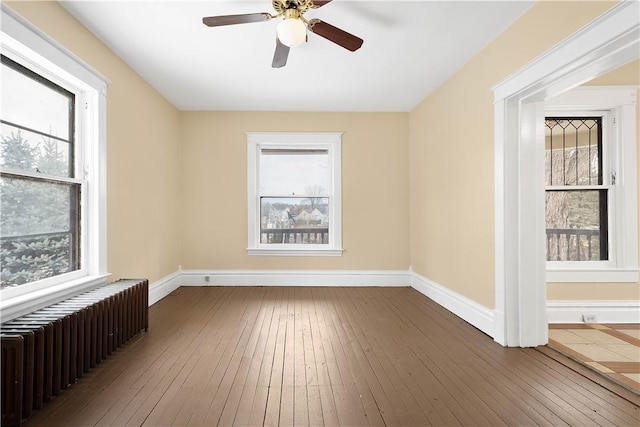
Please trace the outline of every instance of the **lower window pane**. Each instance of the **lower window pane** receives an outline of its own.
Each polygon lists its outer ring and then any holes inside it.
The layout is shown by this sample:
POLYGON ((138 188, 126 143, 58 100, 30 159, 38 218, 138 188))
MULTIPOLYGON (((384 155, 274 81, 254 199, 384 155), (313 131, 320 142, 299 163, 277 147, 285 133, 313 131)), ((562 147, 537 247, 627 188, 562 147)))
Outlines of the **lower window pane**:
POLYGON ((546 195, 546 219, 547 261, 595 261, 608 259, 607 212, 607 190, 551 191, 547 190, 546 195))
POLYGON ((1 275, 1 288, 13 287, 80 269, 79 244, 79 213, 80 185, 54 182, 17 177, 7 177, 3 176, 0 181, 0 201, 2 205, 0 229, 1 249, 0 255, 1 275))
POLYGON ((325 197, 310 197, 306 198, 298 197, 283 198, 269 197, 261 197, 260 210, 260 222, 261 226, 260 243, 265 244, 329 244, 329 222, 328 217, 329 199, 325 197))

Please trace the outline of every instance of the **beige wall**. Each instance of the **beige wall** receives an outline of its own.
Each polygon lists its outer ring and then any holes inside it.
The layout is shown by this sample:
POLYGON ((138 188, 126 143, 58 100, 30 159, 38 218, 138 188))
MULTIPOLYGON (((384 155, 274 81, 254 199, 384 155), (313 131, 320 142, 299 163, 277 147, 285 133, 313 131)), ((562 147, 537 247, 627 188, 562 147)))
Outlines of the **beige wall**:
POLYGON ((409 231, 408 199, 409 195, 408 150, 408 113, 284 113, 222 112, 183 112, 183 172, 182 201, 183 269, 287 269, 406 270, 409 263, 408 235, 409 231), (247 154, 246 132, 253 131, 344 131, 342 149, 343 243, 344 253, 341 257, 294 257, 248 256, 246 252, 247 242, 247 154))
MULTIPOLYGON (((414 271, 492 309, 495 300, 494 283, 494 132, 493 101, 491 87, 610 8, 615 2, 572 1, 568 2, 539 2, 463 67, 450 79, 413 110, 410 115, 410 166, 411 264, 414 271)), ((633 293, 625 293, 627 299, 633 298, 633 293)), ((589 299, 588 292, 581 296, 589 299)))
POLYGON ((636 85, 640 84, 640 60, 635 60, 608 73, 592 80, 584 84, 586 86, 596 86, 619 85, 636 85))
POLYGON ((9 6, 109 79, 107 98, 108 248, 108 271, 112 273, 111 280, 126 277, 145 277, 153 281, 176 271, 180 261, 179 216, 180 156, 181 119, 179 112, 118 57, 80 24, 56 2, 6 2, 9 6))
MULTIPOLYGON (((184 269, 349 269, 404 270, 411 266, 416 272, 486 306, 494 307, 494 175, 492 86, 608 9, 613 2, 539 2, 410 113, 316 113, 179 112, 55 2, 8 2, 11 7, 110 79, 108 91, 108 267, 114 278, 140 276, 156 280, 175 271, 180 263, 184 269), (246 255, 246 136, 247 131, 344 131, 343 158, 343 256, 322 258, 262 257, 246 255)), ((631 299, 638 296, 638 284, 624 284, 607 293, 599 284, 550 286, 551 299, 631 299)))

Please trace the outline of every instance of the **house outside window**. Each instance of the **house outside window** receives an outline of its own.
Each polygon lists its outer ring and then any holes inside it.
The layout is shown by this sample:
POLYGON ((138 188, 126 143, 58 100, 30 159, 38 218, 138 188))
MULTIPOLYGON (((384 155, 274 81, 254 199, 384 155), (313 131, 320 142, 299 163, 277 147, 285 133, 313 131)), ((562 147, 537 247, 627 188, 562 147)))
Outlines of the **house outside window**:
POLYGON ((284 133, 266 132, 262 133, 248 133, 248 254, 253 255, 320 256, 335 256, 341 253, 341 133, 284 133))
POLYGON ((0 267, 0 313, 2 321, 13 318, 65 297, 105 282, 106 266, 106 79, 8 7, 2 6, 2 27, 0 32, 1 60, 0 125, 0 267))
POLYGON ((545 189, 547 276, 548 282, 633 282, 638 280, 638 211, 637 176, 636 87, 615 86, 611 87, 580 87, 546 102, 545 135, 545 189))

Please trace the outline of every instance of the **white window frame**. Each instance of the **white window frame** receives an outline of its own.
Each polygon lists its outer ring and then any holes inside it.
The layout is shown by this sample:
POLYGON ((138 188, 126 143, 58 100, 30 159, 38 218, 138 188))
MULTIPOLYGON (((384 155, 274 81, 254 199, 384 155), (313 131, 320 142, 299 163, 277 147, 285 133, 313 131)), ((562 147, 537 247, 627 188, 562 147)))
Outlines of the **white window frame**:
POLYGON ((341 175, 341 154, 342 132, 247 132, 248 174, 248 241, 247 254, 252 255, 293 256, 342 256, 342 240, 341 175), (329 231, 328 244, 261 244, 260 239, 260 208, 259 179, 260 155, 262 149, 285 149, 308 150, 327 149, 329 157, 330 179, 328 194, 330 199, 329 218, 329 231))
POLYGON ((0 45, 2 54, 76 95, 75 140, 75 178, 67 180, 81 183, 81 216, 80 269, 53 277, 2 290, 0 294, 0 320, 6 321, 105 282, 108 275, 106 269, 106 97, 107 79, 4 4, 2 4, 2 27, 0 33, 0 45))
POLYGON ((581 283, 608 282, 637 282, 639 277, 638 268, 638 214, 637 168, 636 101, 638 86, 582 86, 545 101, 545 116, 561 115, 566 116, 603 116, 603 174, 604 184, 609 188, 608 201, 609 261, 547 261, 547 282, 577 282, 581 283), (615 185, 612 184, 612 173, 616 174, 615 185))

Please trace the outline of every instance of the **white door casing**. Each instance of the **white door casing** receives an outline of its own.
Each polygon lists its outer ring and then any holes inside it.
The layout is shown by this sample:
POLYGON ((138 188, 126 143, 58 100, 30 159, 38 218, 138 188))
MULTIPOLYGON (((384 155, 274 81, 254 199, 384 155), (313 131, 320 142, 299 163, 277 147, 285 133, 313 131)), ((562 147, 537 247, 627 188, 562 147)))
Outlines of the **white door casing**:
POLYGON ((544 136, 541 130, 544 119, 543 101, 595 78, 640 57, 640 1, 621 2, 571 36, 511 75, 494 87, 495 163, 495 236, 496 299, 494 317, 494 340, 503 345, 527 347, 547 344, 548 339, 546 312, 546 269, 544 229, 544 197, 543 176, 544 136))

